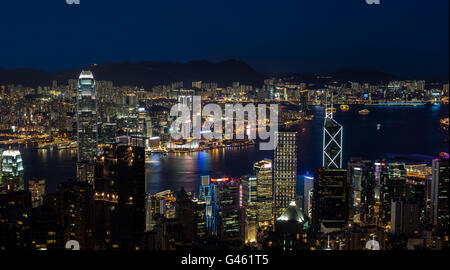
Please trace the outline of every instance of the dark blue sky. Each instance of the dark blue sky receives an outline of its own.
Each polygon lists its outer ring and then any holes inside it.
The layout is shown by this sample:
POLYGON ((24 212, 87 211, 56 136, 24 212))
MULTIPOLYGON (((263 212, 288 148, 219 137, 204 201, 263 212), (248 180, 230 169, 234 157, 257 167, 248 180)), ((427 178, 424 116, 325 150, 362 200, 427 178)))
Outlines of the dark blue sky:
POLYGON ((273 71, 325 72, 344 67, 381 70, 401 75, 417 76, 429 73, 448 73, 449 59, 449 0, 381 0, 381 5, 367 5, 364 0, 275 0, 271 1, 235 0, 82 0, 79 6, 66 5, 65 0, 1 0, 0 5, 0 67, 10 68, 29 67, 51 70, 79 67, 104 61, 129 61, 154 60, 171 61, 208 60, 217 61, 233 58, 242 59, 258 70, 273 71))

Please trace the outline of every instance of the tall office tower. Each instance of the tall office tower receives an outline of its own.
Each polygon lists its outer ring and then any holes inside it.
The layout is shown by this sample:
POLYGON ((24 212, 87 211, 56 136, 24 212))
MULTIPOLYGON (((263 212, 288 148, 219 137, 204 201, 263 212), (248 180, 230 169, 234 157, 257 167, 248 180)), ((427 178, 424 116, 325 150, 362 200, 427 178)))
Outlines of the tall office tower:
POLYGON ((46 193, 46 181, 44 180, 29 180, 28 185, 28 189, 31 194, 32 198, 32 204, 33 208, 39 207, 43 204, 44 196, 46 193))
POLYGON ((274 217, 275 219, 283 214, 292 201, 295 201, 297 176, 297 132, 283 131, 276 132, 277 146, 274 155, 274 217))
POLYGON ((80 250, 88 250, 93 249, 93 225, 94 215, 93 208, 93 192, 92 185, 86 182, 67 182, 59 185, 58 189, 61 195, 62 209, 60 216, 64 230, 64 243, 70 240, 76 240, 80 245, 80 250))
POLYGON ((322 167, 330 169, 342 169, 342 159, 343 127, 337 122, 333 119, 333 104, 330 109, 327 105, 325 111, 325 117, 323 131, 323 162, 322 167))
POLYGON ((215 185, 211 183, 210 176, 201 176, 201 184, 199 188, 199 201, 206 203, 205 208, 205 215, 206 221, 205 219, 206 230, 208 235, 216 235, 216 196, 215 185))
POLYGON ((258 210, 257 199, 257 178, 252 175, 246 175, 242 177, 241 186, 242 184, 243 205, 247 219, 246 241, 251 243, 257 241, 257 214, 258 210))
POLYGON ((240 180, 234 179, 223 178, 225 179, 210 179, 216 184, 217 208, 218 227, 217 230, 218 234, 223 241, 243 241, 245 238, 244 210, 241 206, 240 200, 241 190, 240 180))
POLYGON ((185 243, 189 243, 189 244, 193 243, 196 239, 196 229, 197 225, 195 212, 196 208, 196 203, 192 201, 191 197, 187 193, 182 187, 181 193, 177 194, 176 205, 175 212, 176 210, 176 217, 178 221, 178 230, 181 235, 179 239, 185 243))
POLYGON ((78 83, 77 102, 77 140, 78 138, 77 177, 78 181, 93 183, 94 179, 94 158, 97 154, 98 141, 97 118, 97 99, 95 87, 95 81, 93 75, 90 71, 82 71, 79 77, 78 83))
POLYGON ((142 242, 145 229, 145 211, 146 191, 145 168, 145 150, 141 147, 134 147, 120 144, 105 147, 101 156, 96 157, 95 170, 96 237, 97 243, 105 245, 106 243, 107 248, 131 250, 135 250, 142 249, 142 242))
POLYGON ((431 219, 433 224, 436 225, 439 233, 449 235, 449 160, 447 156, 446 158, 436 159, 432 160, 432 171, 431 204, 431 219))
POLYGON ((385 165, 381 173, 381 185, 382 185, 380 193, 380 211, 379 220, 382 226, 386 226, 391 220, 391 201, 402 201, 406 200, 406 171, 405 164, 400 162, 392 162, 385 165))
POLYGON ((391 226, 392 230, 390 231, 394 234, 410 234, 415 232, 419 230, 420 216, 420 207, 418 202, 410 201, 393 201, 391 205, 391 226))
POLYGON ((301 90, 300 93, 300 108, 301 112, 302 112, 306 115, 310 115, 311 113, 308 103, 309 101, 308 94, 308 90, 301 90))
POLYGON ((1 172, 2 176, 0 180, 0 190, 3 189, 10 191, 17 191, 24 190, 25 185, 24 182, 24 169, 21 154, 19 150, 5 150, 1 157, 1 172))
POLYGON ((303 206, 303 210, 304 214, 307 218, 311 218, 312 216, 312 204, 314 188, 314 177, 306 175, 304 177, 304 194, 303 201, 304 199, 303 206))
POLYGON ((273 218, 272 208, 273 206, 273 180, 272 161, 267 159, 254 163, 254 174, 256 177, 256 200, 257 210, 256 214, 257 222, 258 227, 264 229, 271 225, 273 218))
POLYGON ((30 250, 31 244, 31 221, 30 217, 31 203, 31 195, 28 191, 23 190, 19 191, 0 192, 0 250, 30 250))
POLYGON ((351 158, 347 165, 347 181, 349 192, 349 220, 359 224, 371 224, 374 222, 376 201, 375 200, 375 191, 376 183, 374 171, 373 162, 360 159, 362 158, 351 158))
POLYGON ((347 170, 343 169, 328 169, 324 168, 315 170, 314 183, 314 195, 313 199, 312 222, 313 230, 317 232, 320 231, 322 226, 326 228, 344 228, 348 219, 348 201, 347 178, 347 170))

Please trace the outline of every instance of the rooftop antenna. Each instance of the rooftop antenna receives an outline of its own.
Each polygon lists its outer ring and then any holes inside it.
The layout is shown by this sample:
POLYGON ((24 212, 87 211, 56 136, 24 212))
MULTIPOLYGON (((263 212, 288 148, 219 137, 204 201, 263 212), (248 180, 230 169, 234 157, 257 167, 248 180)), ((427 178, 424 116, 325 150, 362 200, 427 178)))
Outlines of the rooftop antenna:
POLYGON ((325 113, 325 115, 326 113, 325 118, 328 118, 333 119, 333 94, 332 92, 331 99, 331 106, 329 111, 328 108, 328 95, 326 95, 326 100, 325 113))
POLYGON ((330 243, 330 235, 328 235, 327 248, 324 250, 331 250, 330 243))

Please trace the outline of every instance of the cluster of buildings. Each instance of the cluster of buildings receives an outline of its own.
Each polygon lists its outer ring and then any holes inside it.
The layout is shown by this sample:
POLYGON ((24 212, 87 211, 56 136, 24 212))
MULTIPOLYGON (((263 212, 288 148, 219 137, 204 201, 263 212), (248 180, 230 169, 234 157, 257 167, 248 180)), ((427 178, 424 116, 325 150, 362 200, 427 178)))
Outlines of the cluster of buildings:
MULTIPOLYGON (((302 193, 297 173, 298 157, 298 133, 287 128, 277 131, 277 143, 273 160, 262 160, 255 163, 250 173, 238 178, 205 175, 201 177, 198 194, 181 191, 164 191, 157 194, 148 194, 146 188, 145 167, 146 149, 156 135, 160 139, 170 134, 165 127, 168 121, 165 101, 150 98, 152 106, 147 107, 137 106, 141 98, 138 90, 121 97, 108 82, 96 82, 91 72, 83 71, 77 81, 72 81, 68 89, 76 89, 75 93, 54 96, 64 99, 71 95, 77 101, 72 106, 72 117, 76 120, 71 133, 77 141, 77 179, 59 185, 55 193, 46 193, 44 181, 29 181, 26 188, 24 180, 22 159, 19 150, 6 150, 0 153, 0 249, 65 249, 68 242, 76 241, 81 249, 163 250, 210 249, 300 250, 321 249, 357 250, 366 249, 440 249, 449 247, 449 165, 448 154, 434 160, 429 164, 408 164, 381 160, 371 161, 353 158, 343 167, 343 127, 334 119, 332 110, 327 112, 323 127, 323 162, 321 167, 316 169, 313 176, 304 176, 302 193), (114 106, 122 101, 125 106, 114 106)), ((256 93, 254 97, 279 100, 299 99, 302 113, 308 113, 311 96, 307 85, 292 85, 274 80, 268 80, 262 90, 236 83, 230 88, 219 90, 215 84, 193 82, 191 86, 218 97, 256 93)), ((158 91, 169 96, 176 91, 178 98, 192 96, 194 90, 183 90, 180 83, 170 88, 160 87, 158 91)), ((415 81, 414 90, 420 91, 424 83, 415 81)), ((352 89, 367 89, 367 86, 352 84, 352 89)), ((35 111, 29 111, 26 117, 35 118, 35 111)), ((43 95, 55 87, 41 89, 43 95)))

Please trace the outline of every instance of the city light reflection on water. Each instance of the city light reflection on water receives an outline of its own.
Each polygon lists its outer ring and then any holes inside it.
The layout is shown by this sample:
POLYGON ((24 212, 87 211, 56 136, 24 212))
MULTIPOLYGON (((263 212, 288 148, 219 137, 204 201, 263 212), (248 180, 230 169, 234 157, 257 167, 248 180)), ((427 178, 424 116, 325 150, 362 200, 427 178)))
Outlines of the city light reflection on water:
MULTIPOLYGON (((448 105, 426 107, 422 106, 416 107, 371 107, 369 116, 360 117, 357 112, 362 107, 352 106, 348 112, 337 111, 334 118, 344 126, 344 151, 343 160, 347 161, 350 156, 359 156, 369 159, 378 158, 386 153, 421 154, 435 156, 448 149, 448 132, 441 129, 439 123, 440 119, 448 117, 448 105), (381 129, 377 131, 377 124, 381 124, 381 129)), ((202 152, 170 154, 163 156, 156 154, 150 156, 146 168, 148 187, 148 192, 157 192, 167 189, 178 191, 183 185, 187 191, 197 192, 200 176, 204 175, 238 177, 252 172, 252 167, 254 163, 265 158, 272 158, 273 151, 259 151, 257 144, 253 146, 234 148, 221 148, 202 152)), ((38 150, 28 146, 21 146, 21 150, 25 169, 25 179, 48 179, 48 191, 55 191, 57 184, 68 179, 74 179, 76 174, 76 150, 38 150)), ((324 114, 323 107, 313 107, 315 117, 314 121, 305 121, 298 126, 299 136, 299 152, 298 175, 303 174, 307 171, 312 172, 314 168, 321 165, 322 127, 324 114)))

